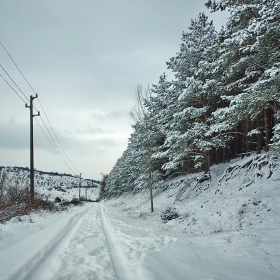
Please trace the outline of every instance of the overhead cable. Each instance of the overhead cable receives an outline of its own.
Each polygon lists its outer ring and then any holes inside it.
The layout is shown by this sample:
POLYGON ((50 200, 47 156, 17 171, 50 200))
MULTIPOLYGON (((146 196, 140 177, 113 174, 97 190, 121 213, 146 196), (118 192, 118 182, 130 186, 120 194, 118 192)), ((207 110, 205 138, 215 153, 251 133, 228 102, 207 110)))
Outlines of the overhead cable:
POLYGON ((10 84, 2 75, 0 72, 1 79, 2 78, 8 85, 18 96, 25 104, 26 102, 18 93, 10 84))
POLYGON ((21 74, 22 76, 25 80, 34 93, 36 94, 34 90, 26 78, 17 65, 13 59, 10 54, 5 47, 1 41, 0 40, 0 44, 1 44, 3 48, 6 52, 16 67, 21 74))
MULTIPOLYGON (((59 149, 59 148, 50 132, 43 118, 40 116, 41 119, 44 125, 44 126, 48 133, 52 141, 56 148, 57 152, 61 158, 62 158, 65 163, 67 162, 60 150, 59 149)), ((68 163, 67 163, 68 169, 69 167, 71 171, 72 170, 73 173, 73 169, 71 168, 70 167, 68 163)), ((76 173, 75 171, 74 173, 76 173)))
MULTIPOLYGON (((48 122, 56 139, 60 146, 60 148, 59 148, 51 134, 46 124, 41 116, 40 116, 42 120, 44 126, 52 140, 54 144, 54 146, 52 143, 47 135, 40 125, 36 118, 36 120, 39 126, 43 132, 47 139, 51 144, 63 161, 71 171, 75 174, 76 174, 67 162, 62 153, 60 150, 61 147, 61 149, 68 160, 74 169, 80 173, 76 167, 73 164, 67 155, 60 142, 55 132, 39 99, 38 100, 48 122), (56 148, 54 147, 55 144, 56 148)), ((12 61, 22 76, 33 92, 33 93, 37 95, 35 91, 22 72, 14 60, 1 41, 0 42, 0 43, 5 51, 12 61)), ((19 87, 8 73, 0 63, 1 67, 6 74, 22 94, 26 99, 29 103, 29 99, 27 97, 19 87)), ((1 74, 0 75, 3 79, 9 86, 18 96, 25 104, 26 102, 19 94, 10 84, 1 74)), ((34 105, 33 104, 33 108, 38 112, 39 112, 34 105)))
POLYGON ((29 101, 27 97, 15 82, 9 74, 0 63, 0 66, 6 74, 18 89, 26 99, 28 101, 29 101))
MULTIPOLYGON (((76 173, 69 165, 61 155, 54 145, 49 138, 44 130, 40 124, 37 119, 35 119, 38 125, 43 133, 47 139, 48 141, 51 145, 54 151, 59 155, 61 159, 64 163, 69 169, 70 170, 72 171, 74 175, 78 175, 76 173)), ((44 124, 45 128, 47 127, 44 124)))
POLYGON ((52 125, 51 124, 47 115, 41 102, 40 101, 39 97, 38 99, 39 103, 42 109, 49 124, 56 139, 60 146, 60 147, 64 154, 65 155, 72 166, 79 174, 80 172, 73 164, 70 159, 67 155, 63 147, 54 130, 52 125))

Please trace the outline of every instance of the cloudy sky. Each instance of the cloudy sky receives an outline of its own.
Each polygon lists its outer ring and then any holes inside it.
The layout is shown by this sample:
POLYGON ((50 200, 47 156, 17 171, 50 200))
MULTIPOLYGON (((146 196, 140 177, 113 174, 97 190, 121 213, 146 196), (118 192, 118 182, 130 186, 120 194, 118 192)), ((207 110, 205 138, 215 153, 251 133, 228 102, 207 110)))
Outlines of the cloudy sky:
MULTIPOLYGON (((42 118, 35 118, 44 130, 43 119, 51 133, 52 131, 40 105, 40 101, 53 128, 71 163, 68 163, 73 171, 63 162, 45 136, 35 120, 34 127, 35 169, 71 173, 81 173, 84 178, 101 179, 100 172, 108 173, 126 148, 131 129, 132 120, 128 113, 135 103, 134 94, 137 84, 141 84, 145 87, 149 84, 156 84, 160 75, 164 72, 169 73, 166 68, 166 62, 178 52, 182 34, 190 24, 191 18, 195 18, 199 12, 205 12, 218 28, 225 23, 227 15, 223 13, 210 14, 204 6, 205 0, 58 0, 2 0, 0 4, 0 40, 12 57, 40 99, 34 99, 34 106, 42 113, 42 118)), ((7 84, 4 80, 0 77, 0 166, 29 166, 29 110, 25 108, 25 104, 7 84)), ((27 97, 34 94, 0 44, 0 74, 13 86, 23 99, 25 98, 3 71, 3 67, 27 97)))

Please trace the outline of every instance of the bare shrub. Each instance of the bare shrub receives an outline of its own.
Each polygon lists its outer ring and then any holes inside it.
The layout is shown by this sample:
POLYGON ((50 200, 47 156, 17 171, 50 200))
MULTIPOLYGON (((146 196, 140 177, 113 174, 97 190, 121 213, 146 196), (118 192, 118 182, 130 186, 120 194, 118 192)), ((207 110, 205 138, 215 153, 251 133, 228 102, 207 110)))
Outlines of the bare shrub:
POLYGON ((19 204, 29 202, 30 198, 30 196, 28 188, 26 187, 14 186, 16 187, 11 187, 7 188, 5 198, 7 200, 12 204, 19 204))
POLYGON ((3 171, 0 172, 0 186, 1 190, 0 203, 0 223, 4 223, 14 217, 19 216, 30 214, 33 211, 46 210, 50 211, 65 210, 71 205, 80 205, 81 203, 76 197, 70 201, 64 201, 57 205, 54 202, 50 201, 48 196, 43 196, 36 192, 32 204, 31 201, 28 179, 25 177, 18 176, 12 179, 14 183, 8 183, 7 177, 3 171))
MULTIPOLYGON (((56 209, 55 204, 45 199, 35 192, 34 200, 32 204, 29 189, 26 180, 22 180, 19 178, 17 178, 15 185, 8 186, 5 182, 5 191, 2 192, 2 196, 0 198, 0 222, 2 223, 7 221, 11 219, 12 217, 26 215, 33 211, 42 210, 40 209, 52 211, 56 209)), ((4 178, 2 176, 0 180, 4 178)), ((4 180, 1 181, 4 182, 4 180)))
POLYGON ((179 217, 179 214, 176 208, 171 206, 168 207, 162 212, 161 217, 163 223, 166 223, 171 220, 175 219, 179 217))
POLYGON ((74 198, 69 202, 74 205, 78 205, 80 203, 78 198, 74 198))
POLYGON ((44 210, 53 211, 57 209, 58 208, 56 208, 54 203, 48 200, 46 200, 41 197, 35 196, 33 204, 31 208, 31 210, 38 210, 42 209, 44 210))

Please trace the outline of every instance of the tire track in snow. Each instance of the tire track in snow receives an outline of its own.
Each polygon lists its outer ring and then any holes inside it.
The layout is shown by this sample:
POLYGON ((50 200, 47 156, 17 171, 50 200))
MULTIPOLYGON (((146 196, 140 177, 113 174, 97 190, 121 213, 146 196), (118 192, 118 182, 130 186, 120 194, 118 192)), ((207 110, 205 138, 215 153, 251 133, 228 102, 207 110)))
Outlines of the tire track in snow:
POLYGON ((35 279, 37 280, 41 278, 43 271, 48 269, 48 264, 49 264, 48 260, 50 260, 52 256, 60 250, 68 241, 74 233, 78 227, 82 219, 87 213, 91 208, 83 211, 83 212, 71 217, 67 225, 64 230, 57 235, 51 242, 25 263, 24 267, 23 267, 10 277, 10 279, 29 280, 35 279))
POLYGON ((129 267, 126 261, 126 257, 121 249, 117 244, 111 232, 110 233, 110 229, 114 228, 112 226, 106 217, 103 211, 103 205, 100 205, 100 215, 102 223, 103 230, 105 234, 107 241, 108 247, 110 251, 112 260, 117 276, 118 280, 128 280, 135 279, 135 275, 127 268, 129 267))
POLYGON ((91 279, 110 280, 117 279, 113 264, 112 263, 110 251, 107 245, 106 237, 104 233, 100 216, 100 211, 98 205, 94 204, 77 219, 74 226, 59 240, 54 244, 54 248, 48 253, 43 255, 41 266, 31 271, 21 279, 25 280, 33 279, 47 280, 51 279, 62 280, 91 279))
MULTIPOLYGON (((36 233, 29 238, 25 239, 23 243, 19 242, 12 248, 15 252, 15 247, 20 246, 27 248, 24 242, 38 247, 34 252, 28 252, 26 260, 21 260, 16 269, 11 270, 13 274, 5 273, 10 276, 3 279, 18 280, 30 280, 34 279, 39 280, 83 280, 94 279, 105 280, 150 279, 147 275, 145 270, 141 265, 148 254, 160 251, 164 247, 174 242, 176 240, 167 236, 159 236, 154 234, 153 230, 133 226, 124 222, 107 217, 107 208, 101 204, 85 205, 86 208, 66 220, 64 216, 63 220, 58 219, 55 223, 51 223, 44 229, 36 233), (55 228, 58 224, 61 227, 55 228), (62 222, 66 224, 64 228, 62 222), (41 242, 40 238, 45 240, 41 242), (55 233, 51 232, 56 229, 55 233)), ((20 255, 25 257, 25 253, 20 255)))

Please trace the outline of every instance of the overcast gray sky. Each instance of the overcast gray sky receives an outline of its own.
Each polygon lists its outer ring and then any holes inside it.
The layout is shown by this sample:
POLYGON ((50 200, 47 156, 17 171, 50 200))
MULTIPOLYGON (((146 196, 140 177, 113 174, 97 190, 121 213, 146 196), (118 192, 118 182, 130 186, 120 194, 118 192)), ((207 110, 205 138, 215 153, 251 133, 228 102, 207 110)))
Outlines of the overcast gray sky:
MULTIPOLYGON (((0 5, 0 39, 38 95, 50 121, 65 151, 72 162, 85 178, 101 179, 100 172, 108 173, 126 148, 131 129, 132 120, 128 114, 134 103, 134 92, 138 83, 145 87, 158 82, 159 76, 164 72, 168 73, 165 63, 178 52, 182 34, 190 24, 190 20, 203 11, 213 20, 218 29, 225 23, 227 15, 222 13, 211 14, 204 6, 205 0, 49 0, 1 0, 0 5)), ((0 166, 29 166, 29 110, 24 107, 24 103, 1 78, 0 81, 0 166)), ((35 168, 42 170, 73 173, 55 152, 35 121, 34 122, 35 168)), ((0 62, 28 98, 33 93, 1 46, 0 47, 0 62)), ((39 102, 36 98, 33 105, 42 112, 39 102)), ((0 74, 6 77, 1 67, 0 74)), ((41 118, 37 119, 42 126, 41 118)))

